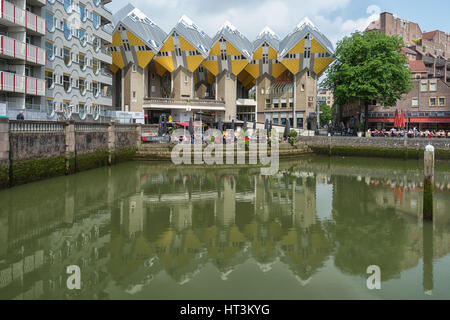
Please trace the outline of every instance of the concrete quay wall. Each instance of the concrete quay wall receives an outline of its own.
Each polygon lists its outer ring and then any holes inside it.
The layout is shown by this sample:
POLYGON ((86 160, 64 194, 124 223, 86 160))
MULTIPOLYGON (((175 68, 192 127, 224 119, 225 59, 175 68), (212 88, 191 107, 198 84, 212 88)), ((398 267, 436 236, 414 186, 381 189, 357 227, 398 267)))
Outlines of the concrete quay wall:
POLYGON ((140 125, 129 124, 125 125, 110 123, 103 124, 95 123, 76 123, 72 121, 62 122, 20 121, 11 121, 6 118, 0 118, 0 188, 5 188, 42 179, 74 173, 133 159, 141 138, 140 125))
POLYGON ((314 137, 301 137, 299 142, 305 144, 314 152, 318 154, 323 154, 333 156, 354 156, 369 157, 392 158, 415 159, 422 159, 424 154, 424 149, 428 144, 432 144, 436 150, 436 158, 446 160, 450 159, 450 139, 444 138, 439 139, 411 138, 406 139, 402 138, 366 137, 326 137, 316 136, 314 137))

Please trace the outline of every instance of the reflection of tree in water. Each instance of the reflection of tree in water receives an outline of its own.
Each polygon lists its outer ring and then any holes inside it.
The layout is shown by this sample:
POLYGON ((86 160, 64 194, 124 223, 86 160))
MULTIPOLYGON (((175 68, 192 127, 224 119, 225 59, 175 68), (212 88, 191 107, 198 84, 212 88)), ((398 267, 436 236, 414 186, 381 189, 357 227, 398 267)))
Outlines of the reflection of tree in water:
POLYGON ((380 267, 383 281, 397 277, 402 270, 401 265, 407 245, 407 228, 405 220, 396 214, 395 209, 385 209, 375 205, 375 187, 367 186, 364 182, 348 181, 352 179, 340 176, 335 178, 335 184, 333 200, 335 227, 335 239, 338 243, 338 249, 335 256, 335 265, 342 271, 349 274, 366 276, 366 270, 369 265, 376 265, 380 267))

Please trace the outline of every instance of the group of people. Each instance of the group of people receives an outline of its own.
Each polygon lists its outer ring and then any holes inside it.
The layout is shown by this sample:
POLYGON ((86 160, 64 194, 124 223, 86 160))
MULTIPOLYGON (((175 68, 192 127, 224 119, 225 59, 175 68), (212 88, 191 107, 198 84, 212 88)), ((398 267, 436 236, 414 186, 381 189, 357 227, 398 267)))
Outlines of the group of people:
POLYGON ((450 131, 438 130, 423 130, 419 131, 416 127, 408 130, 403 129, 399 130, 393 128, 389 130, 384 129, 380 130, 377 129, 373 130, 368 129, 368 134, 373 137, 405 137, 406 134, 408 138, 450 138, 450 131))

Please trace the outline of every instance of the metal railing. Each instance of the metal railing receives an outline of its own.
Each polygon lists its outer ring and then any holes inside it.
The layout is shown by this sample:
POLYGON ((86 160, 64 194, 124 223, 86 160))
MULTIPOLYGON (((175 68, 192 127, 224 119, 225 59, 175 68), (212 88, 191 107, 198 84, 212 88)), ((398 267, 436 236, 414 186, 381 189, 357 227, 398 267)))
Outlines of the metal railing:
POLYGON ((423 56, 423 60, 424 64, 433 64, 435 59, 433 57, 427 56, 423 56))
POLYGON ((115 127, 116 131, 135 131, 137 126, 136 125, 120 124, 115 124, 115 127))
POLYGON ((155 98, 151 97, 153 98, 145 98, 144 101, 147 104, 161 104, 174 105, 178 104, 185 105, 206 105, 225 106, 225 101, 221 101, 209 99, 182 99, 160 98, 155 98))
POLYGON ((108 125, 107 124, 91 123, 75 123, 75 132, 82 132, 101 131, 107 131, 108 127, 108 125))
POLYGON ((34 31, 43 35, 45 35, 45 20, 42 18, 28 11, 22 9, 16 6, 12 3, 7 1, 0 1, 1 10, 1 14, 0 19, 4 19, 12 23, 25 27, 30 30, 34 31))
POLYGON ((436 70, 435 75, 437 77, 444 77, 444 71, 442 70, 436 70))
POLYGON ((441 67, 445 66, 446 61, 444 60, 446 59, 438 58, 435 61, 436 67, 441 67))
POLYGON ((9 120, 9 130, 13 132, 44 132, 42 131, 49 132, 63 132, 65 128, 65 124, 60 122, 40 121, 31 121, 9 120))

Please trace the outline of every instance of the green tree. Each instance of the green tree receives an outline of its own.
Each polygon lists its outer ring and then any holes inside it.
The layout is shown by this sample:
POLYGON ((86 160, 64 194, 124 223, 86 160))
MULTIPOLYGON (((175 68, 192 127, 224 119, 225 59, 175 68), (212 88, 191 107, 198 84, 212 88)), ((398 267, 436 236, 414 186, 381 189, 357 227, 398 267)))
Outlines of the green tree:
POLYGON ((321 102, 319 106, 320 112, 320 122, 321 126, 324 126, 328 124, 332 119, 332 108, 329 107, 325 102, 321 102))
POLYGON ((358 100, 365 108, 365 131, 368 127, 368 108, 375 100, 385 106, 395 106, 398 99, 412 89, 412 82, 405 55, 401 55, 401 49, 404 45, 403 40, 395 36, 391 37, 377 31, 357 32, 343 39, 338 42, 335 57, 335 62, 328 69, 324 86, 332 90, 339 106, 358 100))

